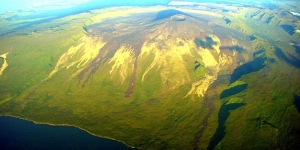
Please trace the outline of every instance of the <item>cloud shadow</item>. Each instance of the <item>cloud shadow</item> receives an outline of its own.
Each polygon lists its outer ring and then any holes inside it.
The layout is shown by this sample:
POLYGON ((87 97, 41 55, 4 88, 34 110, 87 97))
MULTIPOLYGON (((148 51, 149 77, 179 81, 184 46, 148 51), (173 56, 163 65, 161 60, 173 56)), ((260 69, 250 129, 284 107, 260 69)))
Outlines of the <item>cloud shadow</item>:
POLYGON ((218 43, 214 41, 213 40, 212 38, 207 36, 205 39, 206 40, 202 40, 198 38, 195 38, 194 43, 198 46, 196 47, 200 47, 212 50, 215 49, 212 47, 218 44, 218 43))
POLYGON ((235 51, 233 50, 240 52, 246 51, 246 49, 244 49, 244 48, 237 45, 233 45, 235 46, 228 46, 220 47, 220 49, 229 49, 231 51, 235 51))

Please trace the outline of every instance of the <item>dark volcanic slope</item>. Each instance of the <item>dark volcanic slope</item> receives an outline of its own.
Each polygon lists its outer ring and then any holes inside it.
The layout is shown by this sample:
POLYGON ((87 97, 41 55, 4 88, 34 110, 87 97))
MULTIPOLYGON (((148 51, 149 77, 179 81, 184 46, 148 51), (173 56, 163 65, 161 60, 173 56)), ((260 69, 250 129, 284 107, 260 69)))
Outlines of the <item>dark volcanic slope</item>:
POLYGON ((156 16, 152 21, 156 21, 164 19, 166 19, 170 18, 175 15, 183 15, 191 17, 194 17, 190 15, 180 11, 173 9, 168 9, 170 10, 165 10, 158 12, 156 16))

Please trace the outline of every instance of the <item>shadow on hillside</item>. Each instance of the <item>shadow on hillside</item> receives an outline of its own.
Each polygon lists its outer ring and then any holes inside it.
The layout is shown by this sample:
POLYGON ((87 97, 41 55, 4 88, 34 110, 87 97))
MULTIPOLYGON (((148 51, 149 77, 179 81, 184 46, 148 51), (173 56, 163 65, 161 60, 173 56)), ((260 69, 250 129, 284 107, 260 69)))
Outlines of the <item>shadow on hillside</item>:
POLYGON ((180 11, 174 9, 170 9, 168 10, 163 10, 158 12, 155 19, 151 20, 154 21, 156 21, 164 19, 169 18, 174 15, 185 15, 190 16, 180 11))
POLYGON ((244 75, 257 71, 258 71, 264 68, 265 66, 265 62, 267 58, 268 57, 262 56, 260 57, 258 57, 251 61, 242 65, 234 70, 234 71, 231 76, 230 83, 233 83, 234 82, 244 75))
POLYGON ((295 49, 296 53, 300 56, 300 46, 295 45, 293 46, 295 49))
POLYGON ((247 50, 245 49, 244 48, 237 45, 233 45, 235 46, 228 46, 220 47, 220 49, 229 49, 230 51, 234 51, 234 50, 238 52, 242 52, 247 50))
MULTIPOLYGON (((297 57, 290 55, 289 54, 290 58, 288 58, 280 48, 276 47, 275 49, 275 53, 278 58, 285 61, 286 62, 291 65, 295 67, 300 68, 300 59, 297 58, 297 57)), ((296 52, 299 53, 299 49, 296 49, 296 52)))
POLYGON ((230 114, 230 111, 234 110, 240 107, 245 105, 245 103, 233 103, 235 104, 230 104, 224 105, 224 104, 222 105, 218 114, 218 127, 215 133, 211 139, 211 140, 208 147, 206 148, 209 150, 213 150, 218 143, 222 140, 225 135, 225 131, 226 127, 225 128, 225 123, 230 114))
POLYGON ((194 64, 195 64, 194 71, 196 71, 201 65, 201 63, 200 62, 196 60, 194 64))
POLYGON ((250 41, 253 41, 257 39, 254 35, 251 35, 250 37, 250 41))
POLYGON ((290 35, 293 36, 291 35, 295 34, 295 31, 293 26, 289 25, 281 25, 280 27, 286 32, 290 35))
POLYGON ((212 47, 218 44, 218 43, 214 41, 213 40, 212 38, 207 36, 205 39, 206 40, 202 40, 198 38, 195 38, 194 43, 198 46, 196 47, 200 47, 212 50, 215 49, 212 47))
POLYGON ((299 114, 300 112, 300 96, 294 94, 294 104, 298 112, 299 114))
POLYGON ((18 27, 12 29, 4 32, 0 33, 0 36, 2 36, 15 32, 19 30, 21 30, 25 28, 27 28, 31 26, 40 24, 44 23, 49 22, 55 19, 57 19, 60 17, 51 17, 49 18, 43 19, 35 21, 32 21, 28 23, 20 23, 19 22, 18 27))
POLYGON ((224 18, 224 20, 226 24, 230 24, 231 22, 231 20, 227 18, 224 18))

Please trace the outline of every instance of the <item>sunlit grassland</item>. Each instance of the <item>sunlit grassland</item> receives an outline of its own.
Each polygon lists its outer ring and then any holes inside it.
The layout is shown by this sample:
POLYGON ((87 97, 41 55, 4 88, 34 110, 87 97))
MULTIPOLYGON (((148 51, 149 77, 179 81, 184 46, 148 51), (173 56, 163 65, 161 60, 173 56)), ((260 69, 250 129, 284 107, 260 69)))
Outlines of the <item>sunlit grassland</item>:
POLYGON ((22 31, 17 31, 13 34, 1 37, 0 46, 1 44, 1 53, 10 52, 8 56, 7 61, 9 66, 5 72, 1 77, 2 82, 0 83, 2 88, 1 87, 2 92, 1 96, 5 95, 9 92, 11 96, 15 97, 20 95, 27 88, 31 86, 39 83, 51 70, 59 57, 65 50, 67 48, 77 40, 79 36, 83 36, 82 26, 74 23, 70 26, 62 25, 61 24, 62 20, 55 22, 55 21, 39 25, 34 25, 22 31), (50 26, 58 26, 61 25, 58 31, 54 31, 47 28, 50 26), (15 80, 9 80, 10 78, 15 80), (26 35, 23 34, 25 31, 26 35))
MULTIPOLYGON (((226 121, 226 135, 218 145, 216 148, 225 149, 229 147, 232 149, 237 149, 249 143, 256 143, 251 146, 253 148, 270 148, 271 144, 274 148, 289 144, 283 142, 295 135, 289 135, 292 130, 287 127, 292 126, 299 126, 299 121, 292 120, 298 116, 295 106, 293 106, 293 93, 299 93, 299 81, 297 78, 299 71, 296 67, 291 65, 278 57, 275 53, 275 48, 278 47, 290 58, 289 56, 293 56, 299 58, 293 47, 289 45, 290 40, 297 41, 297 35, 291 36, 278 26, 262 22, 236 15, 232 15, 230 18, 232 22, 229 26, 249 35, 253 35, 258 38, 252 42, 252 44, 254 51, 265 50, 262 54, 269 58, 265 63, 266 67, 262 70, 245 75, 242 76, 239 80, 246 82, 248 86, 246 90, 223 100, 222 101, 228 104, 241 103, 246 103, 246 105, 231 112, 229 117, 226 121), (287 117, 288 114, 292 116, 287 117)), ((289 24, 289 20, 285 18, 281 18, 281 24, 289 24)), ((229 85, 230 87, 234 85, 229 85)))
POLYGON ((267 148, 271 145, 279 147, 288 143, 283 143, 289 138, 288 133, 292 131, 287 126, 298 126, 298 121, 293 120, 290 118, 297 118, 298 114, 293 105, 293 93, 299 93, 299 82, 298 78, 299 70, 280 59, 275 54, 275 46, 281 47, 286 53, 291 53, 295 54, 293 48, 286 43, 285 44, 279 43, 274 43, 271 41, 262 41, 262 39, 258 39, 253 42, 253 47, 263 48, 268 59, 265 69, 242 76, 240 80, 241 80, 249 84, 246 90, 232 97, 230 97, 227 103, 240 102, 246 103, 246 105, 231 112, 229 117, 226 122, 226 135, 217 147, 223 149, 227 147, 234 148, 238 148, 247 143, 256 143, 251 147, 256 148, 267 148), (276 62, 271 62, 270 58, 275 58, 276 62), (289 117, 285 116, 288 114, 292 116, 289 117), (259 139, 257 143, 255 139, 259 139), (282 120, 286 120, 283 123, 282 120))
POLYGON ((223 147, 232 146, 240 147, 246 143, 252 142, 257 143, 252 146, 255 147, 263 147, 265 144, 265 149, 270 145, 274 145, 284 142, 273 138, 286 135, 288 132, 286 127, 295 125, 296 121, 289 120, 294 117, 284 117, 287 113, 297 118, 298 114, 296 114, 295 108, 292 104, 293 96, 293 92, 298 91, 299 93, 299 90, 295 83, 297 80, 297 74, 293 68, 291 73, 289 68, 283 72, 279 71, 280 66, 272 66, 268 78, 263 78, 265 84, 260 84, 261 80, 257 78, 261 76, 262 72, 252 73, 241 78, 249 84, 246 92, 236 96, 242 98, 246 105, 242 108, 232 111, 226 123, 226 134, 220 145, 223 147), (260 142, 253 142, 254 139, 261 139, 260 142), (274 126, 263 123, 264 120, 268 122, 274 126), (236 135, 240 135, 244 138, 237 138, 236 135), (225 141, 233 141, 230 144, 225 141), (282 119, 287 121, 285 122, 281 122, 282 119), (249 134, 254 132, 257 134, 249 134), (275 143, 267 143, 271 141, 275 143), (280 77, 282 79, 275 79, 280 77))
MULTIPOLYGON (((69 79, 69 73, 76 70, 73 66, 67 70, 62 70, 47 81, 41 82, 53 68, 60 55, 71 45, 77 43, 71 38, 72 33, 64 37, 70 39, 66 42, 56 41, 57 35, 55 38, 40 36, 36 39, 33 39, 21 36, 17 38, 8 38, 7 42, 13 39, 27 43, 27 47, 15 47, 19 62, 9 63, 13 66, 20 66, 20 70, 9 70, 10 72, 14 71, 15 75, 21 74, 28 75, 28 77, 24 76, 18 81, 14 81, 15 87, 10 87, 11 89, 18 88, 21 84, 26 83, 21 92, 16 94, 11 102, 4 105, 2 111, 9 109, 9 114, 25 117, 40 122, 48 122, 60 124, 71 124, 81 127, 99 135, 118 139, 127 142, 132 145, 153 146, 162 147, 160 141, 167 141, 168 146, 180 147, 179 141, 186 142, 193 140, 193 133, 198 127, 200 122, 190 120, 191 115, 197 115, 200 107, 194 106, 202 103, 193 103, 187 99, 182 99, 187 91, 189 86, 182 92, 170 92, 158 99, 149 99, 149 95, 143 97, 140 91, 136 90, 130 99, 124 99, 124 91, 127 87, 128 79, 124 81, 124 84, 113 82, 114 78, 110 78, 109 72, 112 65, 105 65, 101 66, 98 72, 87 84, 83 89, 76 78, 69 79), (22 64, 19 63, 31 60, 34 62, 34 67, 26 63, 22 64), (36 42, 36 40, 40 40, 40 45, 31 46, 30 43, 36 42), (37 75, 36 80, 32 80, 32 74, 37 75), (60 44, 52 46, 48 44, 53 42, 60 44), (183 133, 181 129, 190 129, 183 133), (178 134, 177 138, 173 138, 174 134, 178 134), (148 140, 151 143, 141 143, 148 140), (44 69, 44 73, 37 72, 44 69), (25 58, 20 56, 28 56, 27 60, 25 58), (61 44, 70 43, 65 46, 61 44), (183 93, 179 95, 173 93, 183 93), (192 132, 189 134, 184 134, 188 132, 192 132), (186 141, 182 140, 183 136, 186 141), (43 55, 47 55, 42 59, 43 55), (114 135, 110 135, 113 131, 114 135)), ((151 94, 156 92, 157 88, 152 82, 160 84, 160 80, 153 77, 153 80, 147 79, 148 84, 144 82, 142 86, 151 94)), ((17 61, 11 58, 10 62, 17 61)))
POLYGON ((291 37, 278 25, 288 24, 292 24, 291 19, 289 19, 293 16, 291 14, 287 14, 287 16, 282 16, 279 14, 273 14, 271 10, 266 9, 260 10, 260 9, 255 11, 255 9, 243 8, 245 9, 241 9, 238 13, 229 13, 225 16, 229 18, 230 18, 231 22, 230 25, 231 27, 249 35, 253 35, 267 40, 270 41, 270 40, 277 41, 286 41, 286 39, 295 38, 297 37, 291 37), (269 17, 271 18, 264 18, 265 16, 269 17), (261 13, 257 14, 257 11, 261 13))
POLYGON ((186 64, 187 71, 189 72, 190 77, 191 81, 196 81, 204 77, 207 72, 207 70, 204 66, 203 60, 202 56, 198 53, 196 48, 190 48, 191 56, 187 55, 183 55, 183 59, 186 64), (196 67, 196 61, 199 61, 199 67, 196 67), (192 55, 192 59, 191 57, 192 55))
MULTIPOLYGON (((162 147, 160 141, 165 141, 169 148, 171 146, 177 147, 184 146, 179 141, 184 142, 182 138, 186 139, 186 142, 191 141, 193 137, 193 132, 197 129, 199 122, 194 120, 199 118, 190 116, 198 115, 200 106, 195 107, 202 104, 198 102, 196 103, 186 99, 182 99, 185 95, 188 89, 184 92, 174 91, 157 96, 160 98, 147 99, 140 98, 138 89, 129 99, 124 99, 123 91, 124 87, 120 86, 115 86, 113 82, 108 79, 103 79, 102 84, 98 84, 102 82, 91 82, 84 88, 73 86, 74 88, 67 91, 72 94, 67 96, 62 92, 57 92, 55 96, 46 103, 37 104, 27 106, 36 109, 48 104, 49 110, 56 109, 57 112, 62 112, 63 114, 68 110, 72 112, 69 119, 65 120, 56 119, 55 122, 62 123, 68 123, 82 126, 92 132, 103 136, 107 136, 128 142, 128 144, 146 146, 162 147), (82 120, 79 122, 72 118, 82 120), (182 132, 182 128, 186 130, 186 132, 182 132), (151 143, 142 143, 145 141, 150 142, 151 143), (173 139, 175 134, 177 138, 173 139), (110 135, 113 131, 114 135, 110 135), (181 94, 174 94, 176 93, 183 93, 181 94), (79 93, 85 93, 84 95, 79 93), (185 133, 192 132, 189 134, 185 133)), ((105 72, 109 72, 104 68, 100 68, 99 74, 95 75, 92 81, 101 80, 105 75, 101 76, 102 71, 105 72)), ((45 117, 40 121, 48 121, 52 118, 45 113, 45 117)), ((76 84, 78 80, 74 80, 69 84, 76 84)), ((34 116, 38 113, 43 116, 42 112, 35 112, 34 116)), ((48 111, 46 108, 43 112, 48 111)))

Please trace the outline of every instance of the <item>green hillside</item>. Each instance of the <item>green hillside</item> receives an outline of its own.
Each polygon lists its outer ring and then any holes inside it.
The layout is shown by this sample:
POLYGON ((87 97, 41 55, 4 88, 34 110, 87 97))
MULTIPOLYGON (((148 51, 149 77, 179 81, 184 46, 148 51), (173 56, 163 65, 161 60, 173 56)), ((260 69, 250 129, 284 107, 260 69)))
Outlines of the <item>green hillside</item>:
POLYGON ((71 125, 81 128, 99 136, 118 140, 140 149, 292 149, 299 146, 300 116, 300 82, 299 77, 300 71, 299 28, 299 18, 285 11, 286 5, 273 9, 266 9, 254 7, 244 7, 237 5, 212 4, 206 8, 194 6, 173 7, 169 6, 137 7, 118 7, 106 8, 50 20, 39 18, 32 20, 1 20, 0 41, 0 55, 6 54, 5 58, 0 58, 0 65, 7 64, 0 77, 0 115, 8 115, 23 118, 37 122, 58 125, 71 125), (224 7, 229 11, 223 12, 224 7))

